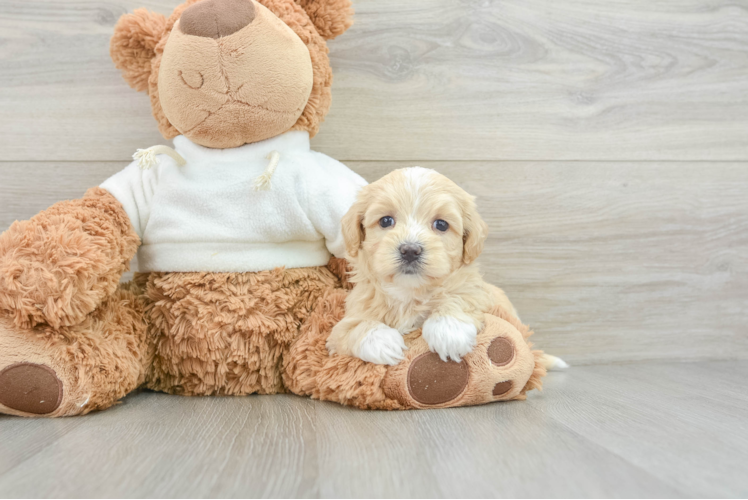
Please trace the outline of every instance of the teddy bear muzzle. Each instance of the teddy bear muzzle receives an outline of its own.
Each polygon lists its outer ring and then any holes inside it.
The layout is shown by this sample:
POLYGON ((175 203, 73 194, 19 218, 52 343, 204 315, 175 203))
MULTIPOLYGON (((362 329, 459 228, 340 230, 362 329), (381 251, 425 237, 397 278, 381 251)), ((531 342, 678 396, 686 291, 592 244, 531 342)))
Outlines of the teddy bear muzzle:
POLYGON ((271 11, 255 0, 202 0, 188 7, 174 26, 163 49, 158 77, 158 94, 162 111, 173 127, 196 144, 212 148, 230 148, 271 138, 291 129, 304 111, 314 84, 314 71, 309 50, 303 40, 271 11))

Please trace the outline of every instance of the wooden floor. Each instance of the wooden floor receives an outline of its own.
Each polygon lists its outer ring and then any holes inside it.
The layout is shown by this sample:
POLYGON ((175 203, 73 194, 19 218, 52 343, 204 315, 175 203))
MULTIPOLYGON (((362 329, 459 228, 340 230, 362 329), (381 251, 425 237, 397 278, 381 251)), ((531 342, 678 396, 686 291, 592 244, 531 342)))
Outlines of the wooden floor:
POLYGON ((748 496, 748 395, 743 382, 748 376, 748 362, 642 363, 578 367, 549 375, 545 392, 533 394, 526 402, 499 403, 481 407, 446 410, 398 412, 366 412, 289 395, 234 398, 188 398, 152 393, 134 394, 114 409, 80 418, 53 420, 0 417, 0 496, 5 497, 617 497, 743 497, 748 496))

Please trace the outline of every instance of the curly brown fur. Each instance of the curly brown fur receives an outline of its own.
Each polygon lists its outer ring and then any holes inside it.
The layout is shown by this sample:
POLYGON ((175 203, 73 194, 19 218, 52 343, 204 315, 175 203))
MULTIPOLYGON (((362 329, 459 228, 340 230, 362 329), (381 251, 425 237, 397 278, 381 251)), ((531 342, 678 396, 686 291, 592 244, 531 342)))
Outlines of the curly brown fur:
POLYGON ((16 222, 0 236, 0 311, 11 317, 18 327, 29 328, 44 322, 55 328, 78 324, 108 296, 115 292, 121 274, 129 269, 129 263, 138 248, 139 241, 122 206, 112 195, 100 188, 91 188, 82 199, 61 202, 38 214, 28 221, 16 222))
POLYGON ((51 341, 63 341, 66 345, 67 366, 76 368, 77 391, 84 400, 78 403, 80 414, 106 409, 142 384, 145 378, 146 368, 150 363, 152 354, 148 348, 154 343, 147 338, 147 325, 145 319, 145 300, 135 284, 123 285, 104 301, 97 310, 78 325, 54 331, 48 328, 42 329, 51 341))
POLYGON ((343 33, 353 25, 353 12, 352 5, 350 0, 295 0, 306 12, 316 27, 321 36, 327 39, 333 39, 343 33))
POLYGON ((267 394, 284 392, 280 373, 284 355, 299 333, 300 326, 309 315, 319 297, 328 289, 341 285, 328 268, 283 269, 254 273, 151 273, 147 279, 146 292, 150 302, 148 310, 153 334, 157 337, 154 358, 147 384, 150 389, 182 395, 241 395, 254 393, 267 394))
POLYGON ((352 289, 354 285, 350 280, 350 273, 352 272, 352 268, 350 264, 346 259, 337 258, 333 256, 328 263, 327 268, 340 280, 343 287, 348 290, 352 289))
POLYGON ((321 298, 316 308, 308 320, 303 326, 298 341, 293 344, 284 362, 284 383, 289 390, 297 394, 311 396, 316 399, 336 402, 365 409, 401 409, 401 404, 385 395, 382 384, 387 372, 387 367, 364 362, 356 358, 345 356, 329 356, 325 344, 327 338, 334 325, 344 316, 346 293, 342 290, 331 290, 321 298))
POLYGON ((144 8, 137 9, 132 13, 121 16, 114 28, 114 34, 110 41, 110 55, 117 68, 121 70, 124 78, 131 87, 138 91, 146 91, 148 87, 148 80, 151 73, 151 61, 155 55, 155 48, 163 36, 166 23, 166 19, 163 15, 151 12, 144 8))
POLYGON ((298 340, 291 345, 288 355, 284 356, 283 365, 283 383, 288 390, 298 395, 309 396, 315 391, 317 374, 321 369, 327 356, 322 337, 327 337, 327 333, 344 314, 344 308, 345 292, 334 290, 322 295, 317 306, 306 322, 302 325, 298 340))

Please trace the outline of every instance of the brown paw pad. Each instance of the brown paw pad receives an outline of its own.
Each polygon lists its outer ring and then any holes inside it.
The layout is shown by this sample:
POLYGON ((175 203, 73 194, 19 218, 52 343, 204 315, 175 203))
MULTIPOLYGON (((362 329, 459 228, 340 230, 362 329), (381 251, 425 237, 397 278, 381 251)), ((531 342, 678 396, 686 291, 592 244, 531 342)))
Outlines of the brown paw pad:
POLYGON ((436 353, 429 352, 418 356, 412 363, 408 372, 408 389, 412 398, 419 403, 426 405, 436 405, 446 403, 455 399, 462 394, 468 384, 469 374, 467 365, 464 361, 459 363, 451 361, 443 362, 436 353))
POLYGON ((12 409, 22 412, 39 415, 48 414, 56 410, 61 405, 63 386, 53 370, 44 365, 28 363, 18 363, 7 367, 0 372, 0 404, 12 409))
POLYGON ((512 381, 503 381, 505 382, 500 382, 495 385, 492 392, 493 396, 501 396, 507 394, 512 389, 513 385, 512 381))
POLYGON ((495 366, 504 366, 508 364, 513 360, 515 352, 514 346, 510 340, 502 337, 498 337, 492 341, 488 348, 487 353, 489 358, 495 366))

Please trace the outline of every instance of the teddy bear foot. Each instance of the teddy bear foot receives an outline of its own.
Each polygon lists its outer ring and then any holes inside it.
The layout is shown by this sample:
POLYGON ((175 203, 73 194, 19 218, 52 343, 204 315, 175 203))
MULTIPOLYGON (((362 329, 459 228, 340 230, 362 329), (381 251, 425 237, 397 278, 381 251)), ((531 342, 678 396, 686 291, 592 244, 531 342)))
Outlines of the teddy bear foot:
POLYGON ((143 300, 127 285, 123 285, 80 324, 56 329, 44 324, 28 329, 18 327, 11 319, 0 317, 0 413, 31 417, 60 417, 78 415, 108 408, 143 382, 148 349, 146 325, 142 318, 143 300))
POLYGON ((25 414, 34 415, 48 415, 58 409, 62 401, 63 391, 63 384, 53 369, 41 364, 23 362, 13 364, 0 371, 0 412, 5 408, 25 414))
POLYGON ((46 340, 39 332, 18 328, 9 320, 0 320, 0 413, 22 416, 57 416, 61 409, 66 395, 65 387, 70 385, 70 374, 55 368, 54 356, 48 347, 46 340))
POLYGON ((386 395, 396 400, 405 408, 433 408, 476 405, 490 402, 525 398, 524 394, 528 389, 539 387, 540 379, 544 373, 539 351, 533 352, 517 325, 493 315, 486 315, 486 326, 478 336, 476 348, 459 362, 441 360, 436 353, 430 352, 424 340, 419 336, 410 340, 406 361, 390 369, 382 384, 386 395))
MULTIPOLYGON (((424 405, 440 405, 457 399, 470 386, 470 369, 467 361, 455 362, 441 360, 438 354, 431 352, 419 355, 411 364, 408 373, 408 391, 414 400, 424 405)), ((504 367, 514 359, 515 353, 514 344, 505 338, 499 337, 494 339, 488 347, 487 354, 492 363, 496 367, 504 367)), ((488 399, 504 399, 517 385, 514 380, 502 380, 506 378, 502 369, 492 369, 492 374, 497 381, 491 389, 490 398, 485 394, 488 399)), ((484 383, 484 393, 486 388, 484 383)))

